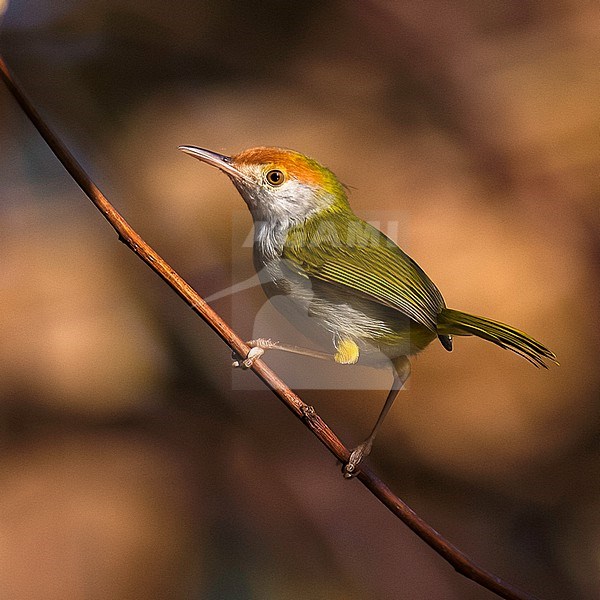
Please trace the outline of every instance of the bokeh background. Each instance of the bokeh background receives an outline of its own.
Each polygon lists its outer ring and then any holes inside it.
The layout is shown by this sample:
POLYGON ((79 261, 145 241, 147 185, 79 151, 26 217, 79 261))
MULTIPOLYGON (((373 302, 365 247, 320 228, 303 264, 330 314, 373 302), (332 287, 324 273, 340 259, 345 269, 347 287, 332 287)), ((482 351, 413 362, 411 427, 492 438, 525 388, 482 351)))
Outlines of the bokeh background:
MULTIPOLYGON (((414 361, 412 383, 389 417, 369 462, 420 515, 485 567, 544 599, 597 599, 600 588, 599 308, 600 250, 600 10, 597 3, 578 0, 239 1, 159 0, 10 0, 0 23, 0 50, 42 113, 133 226, 206 297, 253 273, 243 233, 251 221, 228 179, 175 150, 179 144, 196 144, 229 154, 263 143, 295 148, 322 160, 351 188, 351 201, 358 214, 399 215, 404 246, 440 286, 450 306, 508 321, 541 339, 557 353, 562 366, 539 372, 517 357, 475 339, 459 339, 451 355, 435 344, 414 361)), ((459 576, 355 482, 344 481, 334 460, 265 389, 246 389, 232 378, 228 349, 165 285, 128 251, 63 170, 4 89, 0 92, 0 599, 160 598, 487 599, 493 595, 459 576)), ((367 433, 380 407, 382 390, 306 390, 303 395, 351 447, 367 433)), ((214 301, 214 307, 249 338, 265 297, 255 288, 214 301)), ((309 383, 314 362, 298 358, 291 368, 309 383)))

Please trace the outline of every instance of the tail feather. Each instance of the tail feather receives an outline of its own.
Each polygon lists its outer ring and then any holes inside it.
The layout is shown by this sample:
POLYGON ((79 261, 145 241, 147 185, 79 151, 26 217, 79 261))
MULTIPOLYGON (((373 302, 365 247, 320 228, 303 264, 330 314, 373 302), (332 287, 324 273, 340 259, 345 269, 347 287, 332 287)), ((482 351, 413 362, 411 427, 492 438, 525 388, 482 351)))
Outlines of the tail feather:
POLYGON ((555 354, 539 342, 525 333, 503 323, 455 310, 444 308, 438 316, 438 333, 444 335, 473 335, 489 341, 503 348, 508 349, 520 355, 533 364, 538 367, 548 368, 545 359, 558 364, 555 354))

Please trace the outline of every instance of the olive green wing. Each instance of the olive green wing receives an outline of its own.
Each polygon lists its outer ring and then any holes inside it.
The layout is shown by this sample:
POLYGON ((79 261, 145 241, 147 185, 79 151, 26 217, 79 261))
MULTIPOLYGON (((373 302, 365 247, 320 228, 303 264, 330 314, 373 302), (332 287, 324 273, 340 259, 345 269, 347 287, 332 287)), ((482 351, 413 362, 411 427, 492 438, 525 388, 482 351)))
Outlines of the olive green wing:
POLYGON ((446 305, 438 289, 419 266, 395 244, 380 231, 350 213, 340 212, 328 217, 314 217, 290 229, 284 246, 283 255, 289 267, 303 275, 344 287, 374 302, 391 307, 433 331, 436 330, 437 316, 446 305))

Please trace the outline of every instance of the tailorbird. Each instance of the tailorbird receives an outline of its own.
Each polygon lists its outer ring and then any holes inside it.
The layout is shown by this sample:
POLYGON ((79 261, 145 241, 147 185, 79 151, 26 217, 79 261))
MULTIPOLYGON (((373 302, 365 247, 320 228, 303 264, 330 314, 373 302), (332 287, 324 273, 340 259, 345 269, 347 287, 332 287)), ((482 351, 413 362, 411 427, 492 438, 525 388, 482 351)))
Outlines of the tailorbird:
POLYGON ((248 206, 254 222, 254 264, 267 296, 282 295, 330 335, 333 353, 321 352, 266 339, 250 340, 251 352, 233 365, 247 367, 267 349, 275 349, 327 359, 343 364, 355 364, 362 356, 377 355, 393 366, 394 380, 378 419, 366 440, 352 451, 343 473, 348 477, 356 474, 360 461, 370 453, 375 436, 410 372, 409 356, 417 354, 436 338, 448 352, 452 350, 453 336, 476 336, 517 353, 538 367, 546 367, 546 360, 557 362, 554 353, 527 334, 503 323, 448 308, 439 290, 418 264, 380 231, 357 217, 351 210, 344 187, 330 170, 299 152, 273 147, 251 148, 231 157, 193 146, 179 146, 181 150, 227 174, 248 206))

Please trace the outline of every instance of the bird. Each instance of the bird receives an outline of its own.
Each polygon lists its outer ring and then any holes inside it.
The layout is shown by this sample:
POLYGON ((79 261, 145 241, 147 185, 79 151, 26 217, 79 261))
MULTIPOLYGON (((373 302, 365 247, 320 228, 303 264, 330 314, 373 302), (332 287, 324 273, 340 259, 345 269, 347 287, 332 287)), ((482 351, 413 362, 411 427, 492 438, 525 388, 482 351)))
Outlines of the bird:
POLYGON ((247 368, 267 350, 280 350, 351 365, 370 356, 393 367, 393 383, 369 436, 351 452, 343 471, 347 478, 357 475, 361 463, 371 451, 375 437, 399 392, 406 383, 411 371, 410 359, 436 340, 448 351, 452 350, 455 336, 475 336, 518 354, 537 367, 548 368, 548 362, 558 363, 553 352, 526 333, 501 322, 448 308, 440 291, 419 265, 383 233, 354 214, 348 200, 347 189, 327 167, 297 151, 275 147, 254 147, 230 156, 195 146, 183 145, 181 151, 225 173, 244 200, 251 214, 254 226, 253 261, 264 291, 269 298, 284 297, 289 305, 305 316, 331 339, 331 352, 318 351, 264 338, 249 341, 250 353, 233 364, 247 368))

